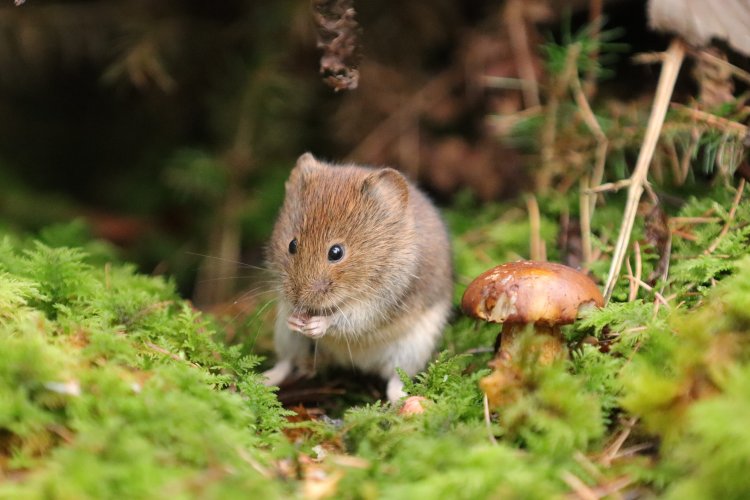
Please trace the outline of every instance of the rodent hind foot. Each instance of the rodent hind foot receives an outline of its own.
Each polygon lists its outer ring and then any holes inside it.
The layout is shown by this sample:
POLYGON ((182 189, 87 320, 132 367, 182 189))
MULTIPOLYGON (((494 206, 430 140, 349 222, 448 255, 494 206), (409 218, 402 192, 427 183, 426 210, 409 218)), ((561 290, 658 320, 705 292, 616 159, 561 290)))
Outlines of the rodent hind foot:
POLYGON ((398 374, 396 374, 390 378, 387 383, 386 392, 387 397, 390 403, 394 404, 407 395, 403 389, 404 385, 398 374))
POLYGON ((262 373, 265 378, 264 385, 271 387, 279 387, 285 382, 292 383, 301 379, 306 379, 315 376, 315 370, 311 367, 298 366, 290 360, 280 360, 270 369, 262 373))
POLYGON ((278 386, 293 372, 293 365, 291 360, 279 360, 273 367, 262 374, 265 378, 264 383, 267 386, 278 386))

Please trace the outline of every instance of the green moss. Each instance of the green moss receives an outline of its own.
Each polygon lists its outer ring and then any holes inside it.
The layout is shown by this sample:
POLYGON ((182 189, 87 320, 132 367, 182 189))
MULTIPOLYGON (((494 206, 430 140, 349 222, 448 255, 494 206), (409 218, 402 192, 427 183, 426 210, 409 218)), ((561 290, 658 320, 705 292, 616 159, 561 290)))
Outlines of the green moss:
POLYGON ((24 480, 4 482, 0 487, 1 496, 64 497, 193 497, 204 493, 238 495, 249 488, 273 496, 280 494, 279 485, 260 474, 253 463, 270 463, 272 445, 280 442, 285 413, 271 391, 262 385, 253 370, 259 360, 246 356, 215 341, 216 330, 210 321, 177 297, 171 284, 161 279, 139 276, 127 265, 94 265, 81 249, 54 248, 38 243, 12 243, 7 238, 0 247, 0 397, 0 446, 5 471, 18 473, 24 480))
MULTIPOLYGON (((262 385, 250 337, 246 345, 226 346, 219 324, 179 297, 171 280, 140 275, 130 266, 117 263, 102 245, 59 246, 83 236, 78 230, 59 227, 45 233, 44 241, 5 237, 0 240, 0 467, 9 480, 0 485, 0 496, 52 498, 121 497, 233 498, 252 494, 267 498, 302 494, 315 477, 324 477, 331 492, 340 498, 400 498, 420 495, 441 498, 553 498, 567 496, 574 486, 592 488, 629 478, 632 490, 678 497, 744 497, 748 487, 741 472, 750 459, 743 422, 748 411, 748 367, 750 363, 750 264, 744 246, 750 213, 740 207, 733 220, 718 208, 722 222, 695 231, 701 244, 717 241, 715 252, 707 252, 694 241, 675 241, 671 277, 659 286, 669 305, 659 302, 652 291, 642 290, 633 302, 613 302, 565 330, 570 347, 570 361, 541 366, 537 362, 531 336, 524 339, 513 363, 519 378, 517 397, 486 414, 479 381, 491 372, 487 365, 499 327, 456 318, 446 331, 439 356, 413 380, 404 379, 407 392, 428 398, 423 415, 401 416, 393 406, 375 402, 350 408, 341 419, 290 423, 274 392, 262 385), (636 446, 649 451, 603 460, 622 431, 622 422, 636 422, 621 447, 636 446)), ((523 256, 528 230, 523 212, 498 206, 477 213, 474 227, 458 212, 450 216, 453 224, 464 225, 456 237, 460 280, 511 256, 523 256)), ((693 200, 680 212, 686 216, 715 206, 693 200)), ((594 228, 603 236, 615 225, 603 215, 594 228)), ((627 296, 627 282, 623 279, 614 297, 627 296)), ((654 267, 656 259, 644 258, 644 274, 654 267)), ((554 232, 553 216, 548 212, 546 234, 554 232)), ((725 207, 731 196, 724 196, 718 206, 725 207)))

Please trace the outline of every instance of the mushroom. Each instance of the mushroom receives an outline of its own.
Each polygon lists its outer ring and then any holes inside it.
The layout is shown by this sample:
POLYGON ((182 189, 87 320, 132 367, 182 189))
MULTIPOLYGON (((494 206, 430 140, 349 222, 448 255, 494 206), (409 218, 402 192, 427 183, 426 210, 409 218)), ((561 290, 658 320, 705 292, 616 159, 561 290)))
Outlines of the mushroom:
POLYGON ((532 325, 536 334, 545 336, 538 351, 540 363, 548 363, 559 357, 564 350, 560 326, 573 323, 583 309, 593 307, 601 307, 604 303, 602 295, 595 283, 586 275, 567 266, 550 262, 518 261, 500 265, 483 273, 470 284, 463 295, 461 307, 464 313, 472 317, 490 322, 504 324, 496 345, 496 354, 499 359, 510 359, 517 351, 516 340, 528 325, 532 325))
POLYGON ((398 414, 402 416, 411 416, 420 414, 424 413, 425 409, 425 404, 429 404, 429 400, 425 397, 421 396, 410 396, 404 400, 402 407, 399 409, 398 414))

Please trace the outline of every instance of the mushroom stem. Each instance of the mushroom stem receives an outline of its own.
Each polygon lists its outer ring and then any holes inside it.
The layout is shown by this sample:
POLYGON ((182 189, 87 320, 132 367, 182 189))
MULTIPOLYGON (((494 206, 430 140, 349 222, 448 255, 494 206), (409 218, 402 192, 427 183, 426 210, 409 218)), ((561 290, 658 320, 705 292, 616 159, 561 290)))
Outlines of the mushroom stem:
MULTIPOLYGON (((538 351, 538 359, 541 364, 549 364, 561 357, 564 351, 562 334, 559 326, 534 325, 533 328, 538 340, 536 347, 538 351)), ((496 359, 512 359, 517 356, 520 348, 519 343, 519 338, 526 329, 527 325, 507 322, 504 325, 496 343, 496 359)))

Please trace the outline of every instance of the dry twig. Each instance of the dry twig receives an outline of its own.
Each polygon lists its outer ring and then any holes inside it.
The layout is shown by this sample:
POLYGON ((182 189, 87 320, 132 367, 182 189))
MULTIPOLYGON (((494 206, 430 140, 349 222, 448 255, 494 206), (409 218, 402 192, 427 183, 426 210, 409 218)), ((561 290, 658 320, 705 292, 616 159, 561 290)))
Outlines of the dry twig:
POLYGON ((524 14, 524 6, 522 0, 507 0, 503 16, 508 31, 510 43, 518 71, 521 78, 521 85, 524 101, 526 107, 535 107, 539 105, 540 101, 535 69, 532 63, 533 56, 529 46, 529 38, 526 27, 526 20, 524 14))
POLYGON ((683 43, 675 38, 665 54, 665 58, 643 144, 629 185, 628 198, 618 239, 615 247, 607 280, 604 291, 605 301, 609 301, 618 278, 629 242, 640 198, 643 192, 650 163, 654 153, 679 70, 681 66, 685 51, 683 43))
POLYGON ((609 467, 612 461, 619 451, 629 436, 638 419, 636 417, 632 417, 627 421, 625 422, 623 430, 620 433, 615 439, 604 451, 599 461, 603 466, 609 467))
POLYGON ((494 435, 491 429, 491 422, 490 415, 488 398, 485 392, 483 399, 484 415, 485 423, 489 439, 492 444, 497 445, 497 440, 494 435))
POLYGON ((546 250, 544 241, 541 236, 541 219, 539 207, 536 199, 533 195, 527 196, 527 208, 529 215, 530 233, 530 256, 531 260, 542 261, 546 261, 546 250))
POLYGON ((741 200, 743 194, 746 181, 743 177, 740 181, 734 198, 726 221, 719 235, 704 252, 704 255, 708 255, 714 252, 722 240, 728 232, 729 228, 735 217, 737 209, 741 200))
POLYGON ((585 500, 598 500, 600 497, 587 485, 577 476, 568 471, 564 471, 561 476, 562 480, 571 488, 578 498, 585 500))

